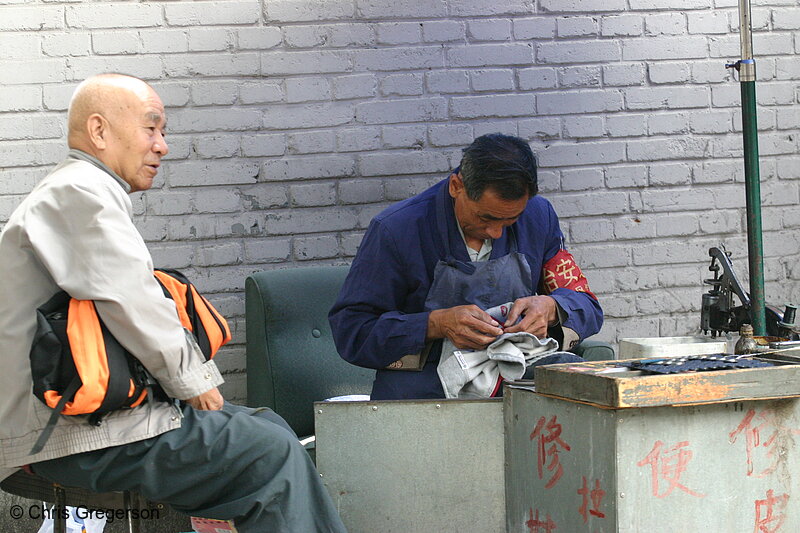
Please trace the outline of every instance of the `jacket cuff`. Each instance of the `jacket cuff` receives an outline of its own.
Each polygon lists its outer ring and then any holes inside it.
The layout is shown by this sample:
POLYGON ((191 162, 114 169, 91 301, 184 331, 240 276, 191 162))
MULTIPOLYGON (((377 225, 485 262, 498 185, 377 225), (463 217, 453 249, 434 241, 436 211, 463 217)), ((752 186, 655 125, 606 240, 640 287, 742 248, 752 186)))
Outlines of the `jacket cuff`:
POLYGON ((569 315, 560 304, 557 298, 553 298, 556 302, 558 321, 554 324, 550 325, 548 329, 551 331, 554 327, 560 330, 559 342, 562 350, 569 350, 578 344, 581 340, 577 332, 571 328, 564 325, 567 322, 569 315))
POLYGON ((167 383, 159 381, 159 383, 170 397, 182 400, 186 400, 197 396, 214 388, 224 383, 221 373, 213 360, 210 360, 197 367, 185 373, 178 379, 174 379, 167 383))

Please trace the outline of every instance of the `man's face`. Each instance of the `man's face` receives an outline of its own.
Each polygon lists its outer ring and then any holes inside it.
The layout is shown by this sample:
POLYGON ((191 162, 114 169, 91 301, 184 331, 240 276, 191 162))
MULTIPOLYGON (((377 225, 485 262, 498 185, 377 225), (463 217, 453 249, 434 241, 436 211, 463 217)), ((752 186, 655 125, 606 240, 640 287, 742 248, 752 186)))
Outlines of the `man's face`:
POLYGON ((487 188, 477 201, 471 200, 468 196, 460 174, 450 176, 449 191, 451 196, 454 200, 455 215, 468 242, 473 241, 482 241, 488 239, 496 239, 502 236, 504 228, 514 223, 523 212, 529 199, 527 195, 515 200, 504 200, 492 188, 487 188))
POLYGON ((147 86, 145 90, 134 92, 127 91, 121 92, 118 108, 107 118, 109 123, 109 134, 107 148, 102 161, 131 186, 131 192, 142 191, 150 188, 160 166, 161 158, 167 154, 169 149, 164 138, 166 121, 163 103, 155 92, 147 86))

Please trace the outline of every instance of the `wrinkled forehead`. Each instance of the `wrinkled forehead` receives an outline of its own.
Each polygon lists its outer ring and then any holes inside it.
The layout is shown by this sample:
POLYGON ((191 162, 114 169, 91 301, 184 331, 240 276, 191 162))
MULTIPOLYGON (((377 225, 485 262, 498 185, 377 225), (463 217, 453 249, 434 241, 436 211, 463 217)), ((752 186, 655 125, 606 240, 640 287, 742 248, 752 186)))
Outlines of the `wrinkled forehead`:
POLYGON ((483 218, 494 220, 512 220, 518 218, 524 211, 530 198, 526 196, 517 199, 511 200, 504 199, 494 188, 488 187, 477 201, 470 200, 476 213, 483 218))
POLYGON ((131 91, 132 95, 137 100, 139 113, 141 113, 141 117, 146 123, 158 126, 162 126, 166 124, 166 117, 163 102, 153 88, 148 85, 144 84, 135 90, 131 91))
POLYGON ((157 92, 151 86, 144 84, 136 91, 137 95, 145 105, 163 115, 164 113, 164 106, 162 101, 157 92))

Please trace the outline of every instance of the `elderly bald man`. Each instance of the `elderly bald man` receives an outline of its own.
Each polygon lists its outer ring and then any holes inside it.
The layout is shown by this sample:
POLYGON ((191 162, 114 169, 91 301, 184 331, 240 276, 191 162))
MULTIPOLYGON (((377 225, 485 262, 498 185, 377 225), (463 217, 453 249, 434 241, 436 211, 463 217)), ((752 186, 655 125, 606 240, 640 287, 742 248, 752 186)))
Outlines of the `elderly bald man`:
POLYGON ((284 421, 267 409, 255 410, 226 403, 216 387, 224 381, 213 361, 206 361, 177 318, 173 303, 165 298, 153 275, 153 263, 143 240, 132 223, 132 208, 128 193, 150 189, 168 148, 165 138, 166 117, 163 103, 149 84, 127 75, 105 74, 90 78, 77 87, 68 112, 68 155, 32 192, 12 214, 0 238, 0 343, 3 366, 0 377, 0 480, 26 464, 41 476, 68 486, 81 486, 95 491, 136 490, 149 499, 171 504, 176 510, 196 516, 234 521, 240 533, 282 532, 286 533, 341 532, 345 530, 310 459, 284 421), (33 394, 28 354, 36 325, 35 310, 62 289, 77 299, 93 300, 106 328, 147 368, 168 395, 185 403, 151 400, 137 407, 107 414, 99 426, 90 425, 84 417, 61 416, 42 451, 29 455, 51 412, 33 394))

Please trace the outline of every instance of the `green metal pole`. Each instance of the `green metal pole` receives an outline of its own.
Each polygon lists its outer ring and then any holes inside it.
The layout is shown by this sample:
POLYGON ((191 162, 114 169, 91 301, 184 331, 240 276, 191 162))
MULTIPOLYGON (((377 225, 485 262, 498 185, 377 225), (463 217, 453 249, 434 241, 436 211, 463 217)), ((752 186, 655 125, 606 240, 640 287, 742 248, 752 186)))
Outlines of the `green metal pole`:
POLYGON ((755 63, 752 52, 752 31, 749 0, 739 0, 740 34, 742 57, 738 64, 740 77, 742 108, 743 140, 746 198, 748 249, 750 282, 751 314, 752 323, 755 335, 764 336, 766 332, 764 278, 759 159, 757 131, 756 98, 755 88, 756 76, 755 63))

